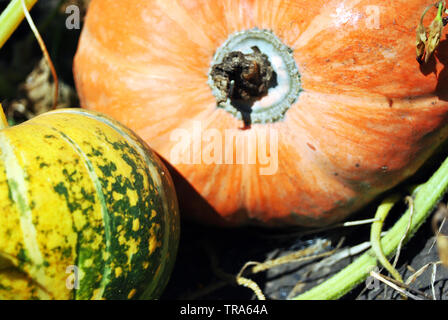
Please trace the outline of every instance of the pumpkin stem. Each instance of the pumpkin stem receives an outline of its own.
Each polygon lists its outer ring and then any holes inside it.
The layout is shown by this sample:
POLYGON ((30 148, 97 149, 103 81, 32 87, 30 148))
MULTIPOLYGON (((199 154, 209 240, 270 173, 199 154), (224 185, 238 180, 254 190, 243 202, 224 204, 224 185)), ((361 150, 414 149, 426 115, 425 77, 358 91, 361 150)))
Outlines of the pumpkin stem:
POLYGON ((226 41, 215 51, 208 74, 208 83, 217 102, 217 107, 222 108, 231 114, 237 119, 243 120, 246 129, 252 123, 272 123, 283 119, 287 111, 296 100, 302 90, 299 71, 295 61, 292 49, 287 46, 270 30, 254 28, 254 29, 239 31, 230 35, 226 41))
POLYGON ((6 117, 1 104, 0 105, 0 129, 3 129, 8 127, 9 125, 6 117))
MULTIPOLYGON (((232 103, 243 115, 251 112, 251 108, 254 102, 267 95, 268 89, 277 85, 277 75, 268 59, 267 55, 263 54, 257 46, 251 46, 253 53, 245 54, 240 51, 231 51, 225 55, 222 62, 212 66, 211 76, 216 86, 221 92, 222 96, 221 100, 217 101, 219 103, 224 102, 228 99, 231 99, 232 103)), ((245 123, 246 126, 251 123, 245 123)))

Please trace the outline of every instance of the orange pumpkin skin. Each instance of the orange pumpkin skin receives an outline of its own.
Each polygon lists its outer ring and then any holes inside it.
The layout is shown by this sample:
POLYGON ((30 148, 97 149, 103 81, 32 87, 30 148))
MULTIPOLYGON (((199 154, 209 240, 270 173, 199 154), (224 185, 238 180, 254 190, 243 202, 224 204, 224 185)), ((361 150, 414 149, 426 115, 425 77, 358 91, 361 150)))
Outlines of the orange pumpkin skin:
MULTIPOLYGON (((194 124, 224 134, 225 130, 242 128, 243 122, 222 108, 218 108, 216 99, 207 83, 208 74, 214 53, 233 33, 255 28, 271 30, 286 46, 290 47, 300 74, 302 92, 280 120, 266 123, 253 123, 249 129, 237 131, 240 136, 268 131, 277 134, 278 167, 274 174, 260 175, 260 169, 266 166, 258 157, 255 164, 173 163, 175 168, 214 211, 199 209, 194 201, 187 203, 186 213, 204 222, 217 222, 221 220, 233 225, 256 223, 267 225, 286 225, 323 226, 342 220, 381 193, 413 174, 447 136, 448 84, 446 64, 448 60, 448 44, 444 34, 437 52, 426 65, 420 66, 415 57, 415 30, 424 8, 431 3, 426 0, 399 0, 388 2, 377 0, 320 1, 216 0, 145 0, 92 0, 74 63, 75 81, 83 106, 108 114, 134 130, 168 162, 178 141, 171 134, 180 128, 193 129, 194 124)), ((435 8, 424 18, 425 25, 429 25, 435 14, 435 8)))

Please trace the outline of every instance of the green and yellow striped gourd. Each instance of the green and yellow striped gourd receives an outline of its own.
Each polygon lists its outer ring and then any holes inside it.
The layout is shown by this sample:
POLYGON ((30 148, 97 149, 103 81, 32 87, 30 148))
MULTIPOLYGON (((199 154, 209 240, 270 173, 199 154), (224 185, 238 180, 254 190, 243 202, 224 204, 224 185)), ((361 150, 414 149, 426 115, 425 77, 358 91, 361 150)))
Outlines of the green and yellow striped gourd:
POLYGON ((177 200, 172 181, 167 170, 158 157, 131 131, 113 120, 97 113, 79 109, 62 109, 43 114, 14 127, 3 127, 0 131, 0 299, 125 299, 138 298, 147 299, 159 297, 168 281, 175 260, 179 237, 179 218, 177 200))

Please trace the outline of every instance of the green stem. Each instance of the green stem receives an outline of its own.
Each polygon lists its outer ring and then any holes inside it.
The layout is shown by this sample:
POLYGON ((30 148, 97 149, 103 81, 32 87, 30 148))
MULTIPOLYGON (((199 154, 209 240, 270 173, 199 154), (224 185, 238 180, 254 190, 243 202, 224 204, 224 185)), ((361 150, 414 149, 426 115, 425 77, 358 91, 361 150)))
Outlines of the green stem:
MULTIPOLYGON (((364 281, 368 277, 370 272, 377 264, 377 258, 371 249, 351 264, 323 283, 315 287, 308 291, 293 298, 295 300, 323 300, 338 299, 350 291, 357 285, 364 281)), ((421 185, 416 191, 413 210, 414 210, 409 230, 404 242, 408 241, 429 216, 448 188, 448 157, 440 167, 427 182, 421 185)), ((402 236, 406 231, 408 227, 411 210, 410 207, 381 240, 381 245, 385 256, 390 256, 395 252, 401 241, 402 236)))
MULTIPOLYGON (((17 28, 24 18, 24 13, 21 4, 21 0, 12 0, 5 10, 4 10, 0 16, 0 48, 2 48, 4 44, 9 38, 12 34, 17 28)), ((34 6, 37 0, 25 0, 26 5, 29 10, 34 6)))
POLYGON ((440 22, 442 21, 442 17, 444 6, 444 1, 440 1, 438 7, 438 11, 437 15, 435 19, 439 20, 440 22))
POLYGON ((381 244, 381 238, 382 228, 385 220, 389 212, 394 205, 399 199, 399 195, 394 195, 384 200, 378 208, 375 217, 376 221, 372 223, 371 228, 371 240, 370 240, 373 252, 375 252, 377 259, 396 280, 402 283, 403 281, 401 276, 388 260, 384 254, 381 244))

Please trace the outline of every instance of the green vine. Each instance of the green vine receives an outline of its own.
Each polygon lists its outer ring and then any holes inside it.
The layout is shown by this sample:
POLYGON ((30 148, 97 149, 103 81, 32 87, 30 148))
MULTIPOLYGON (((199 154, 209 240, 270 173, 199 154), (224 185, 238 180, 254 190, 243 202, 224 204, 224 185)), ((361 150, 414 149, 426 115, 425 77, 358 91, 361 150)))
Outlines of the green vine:
MULTIPOLYGON (((17 28, 25 17, 22 7, 21 0, 12 0, 5 10, 4 10, 0 16, 0 48, 2 48, 4 44, 9 38, 12 34, 17 28)), ((26 5, 29 10, 34 6, 37 0, 25 0, 26 5)))
POLYGON ((378 208, 375 215, 376 221, 372 223, 371 230, 371 236, 370 240, 373 252, 375 252, 377 259, 396 280, 402 283, 403 279, 397 270, 392 265, 384 254, 381 244, 381 238, 382 228, 385 220, 389 212, 394 205, 399 199, 399 195, 394 195, 385 199, 378 208))
MULTIPOLYGON (((386 257, 392 256, 396 251, 401 242, 403 235, 408 231, 403 243, 407 242, 425 221, 448 189, 448 157, 440 167, 427 182, 419 186, 415 191, 414 198, 413 211, 409 208, 381 240, 381 247, 383 252, 386 257), (412 214, 412 220, 409 226, 411 212, 412 214)), ((370 272, 377 264, 377 256, 371 248, 351 264, 332 277, 321 284, 304 293, 294 297, 293 300, 327 300, 338 299, 350 291, 357 285, 363 282, 369 276, 370 272)))

